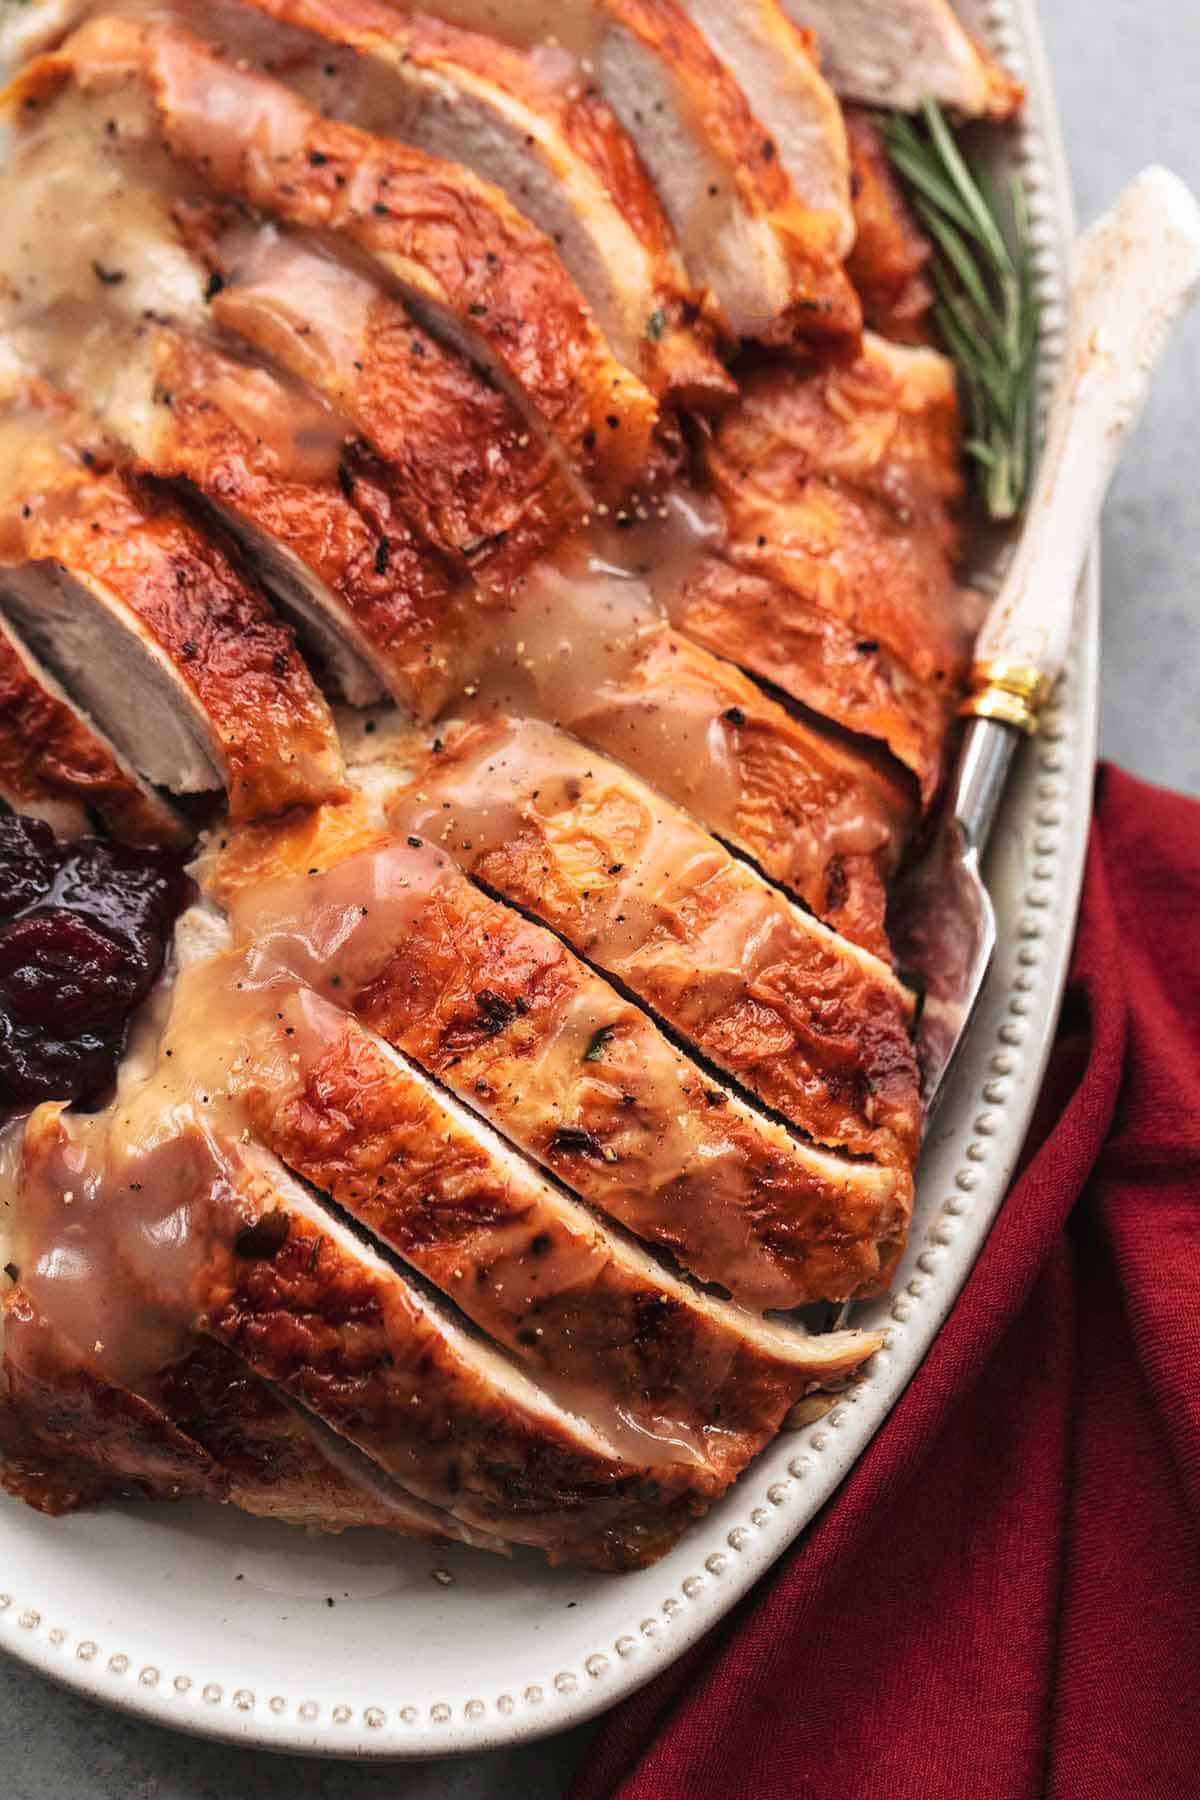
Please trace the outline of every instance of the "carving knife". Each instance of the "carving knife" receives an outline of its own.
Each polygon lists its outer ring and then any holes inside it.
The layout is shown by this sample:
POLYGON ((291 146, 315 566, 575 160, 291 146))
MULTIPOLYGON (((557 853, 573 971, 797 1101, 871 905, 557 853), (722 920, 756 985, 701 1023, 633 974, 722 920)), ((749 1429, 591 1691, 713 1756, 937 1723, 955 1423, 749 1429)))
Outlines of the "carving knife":
POLYGON ((1200 289, 1200 206, 1179 178, 1153 166, 1142 173, 1078 243, 1071 284, 1065 354, 1024 528, 977 642, 961 746, 928 848, 897 884, 889 924, 898 967, 923 995, 916 1037, 928 1121, 981 993, 996 948, 996 919, 980 866, 1014 755, 1023 737, 1036 732, 1039 714, 1061 670, 1068 651, 1077 584, 1119 456, 1143 408, 1152 375, 1173 327, 1200 289))

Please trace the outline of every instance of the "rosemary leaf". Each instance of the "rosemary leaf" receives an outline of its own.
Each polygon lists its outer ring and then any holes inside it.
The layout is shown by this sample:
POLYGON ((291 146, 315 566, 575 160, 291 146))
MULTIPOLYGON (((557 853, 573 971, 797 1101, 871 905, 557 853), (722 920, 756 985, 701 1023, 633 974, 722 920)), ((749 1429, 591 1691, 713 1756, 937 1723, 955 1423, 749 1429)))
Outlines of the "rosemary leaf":
POLYGON ((993 337, 1002 335, 1002 322, 998 320, 989 294, 968 246, 954 226, 939 217, 934 208, 922 205, 919 209, 922 218, 935 242, 952 267, 968 297, 973 303, 983 325, 993 337))
POLYGON ((916 119, 886 112, 878 119, 890 159, 909 191, 917 214, 935 247, 930 269, 936 295, 933 319, 958 370, 967 426, 964 451, 974 465, 976 489, 987 512, 998 521, 1013 518, 1025 503, 1030 477, 1038 323, 1029 244, 1029 226, 1024 191, 1015 177, 1001 195, 993 194, 959 146, 937 103, 927 98, 916 119))
POLYGON ((984 198, 977 178, 968 167, 938 105, 929 97, 922 102, 922 114, 932 146, 974 224, 978 240, 998 269, 1013 268, 1012 259, 1003 235, 984 198))

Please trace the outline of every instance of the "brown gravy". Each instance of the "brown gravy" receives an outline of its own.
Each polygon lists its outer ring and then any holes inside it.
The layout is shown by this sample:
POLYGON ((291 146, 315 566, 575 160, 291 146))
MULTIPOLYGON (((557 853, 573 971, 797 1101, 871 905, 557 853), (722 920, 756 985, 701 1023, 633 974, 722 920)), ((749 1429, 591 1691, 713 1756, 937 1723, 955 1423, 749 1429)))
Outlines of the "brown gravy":
MULTIPOLYGON (((241 911, 240 925, 255 932, 251 946, 203 954, 180 972, 170 995, 160 994, 122 1071, 118 1094, 103 1111, 83 1115, 49 1104, 8 1128, 0 1140, 0 1246, 17 1284, 4 1316, 3 1349, 15 1366, 42 1355, 48 1329, 66 1357, 118 1386, 152 1396, 158 1374, 178 1359, 219 1299, 232 1244, 247 1224, 245 1166, 254 1155, 247 1088, 267 1092, 278 1109, 297 1097, 323 1058, 336 1048, 346 1015, 327 1000, 350 974, 364 982, 394 953, 404 922, 422 908, 441 880, 459 877, 440 852, 400 845, 361 855, 322 877, 257 890, 241 911)), ((607 1440, 638 1462, 702 1462, 702 1445, 693 1428, 670 1411, 651 1412, 552 1373, 539 1378, 554 1402, 595 1422, 607 1440)), ((572 1287, 571 1263, 585 1241, 563 1234, 537 1264, 542 1291, 572 1287)), ((597 1023, 591 1016, 566 1020, 559 1051, 575 1065, 597 1023)), ((552 1046, 529 1075, 533 1088, 562 1079, 552 1046)), ((510 1278, 522 1279, 516 1229, 510 1278)))
MULTIPOLYGON (((249 1052, 284 1094, 297 1077, 276 1027, 275 978, 236 953, 200 962, 178 975, 160 1040, 153 1020, 142 1023, 143 1044, 125 1060, 115 1099, 98 1113, 75 1113, 55 1103, 37 1109, 24 1125, 22 1154, 0 1173, 11 1220, 9 1255, 23 1292, 79 1359, 105 1378, 136 1391, 181 1353, 209 1298, 205 1282, 215 1253, 226 1248, 241 1225, 229 1150, 244 1129, 237 1099, 237 1074, 249 1052)), ((8 1324, 5 1352, 13 1356, 20 1338, 8 1324)))
MULTIPOLYGON (((407 827, 435 844, 390 844, 321 875, 254 890, 233 909, 240 947, 182 969, 154 1050, 127 1065, 115 1103, 95 1115, 40 1108, 25 1128, 23 1161, 16 1129, 0 1139, 0 1244, 34 1306, 99 1373, 135 1389, 179 1353, 202 1312, 214 1260, 241 1224, 229 1150, 246 1130, 239 1077, 247 1064, 285 1100, 322 1044, 320 1006, 304 1008, 305 1033, 285 1023, 305 993, 333 1002, 340 987, 369 983, 440 886, 460 876, 439 844, 450 832, 498 843, 520 823, 513 789, 537 781, 549 793, 565 780, 562 746, 545 724, 529 732, 520 767, 472 768, 449 815, 431 792, 405 798, 407 827)), ((734 828, 741 783, 718 699, 661 677, 639 688, 637 672, 668 646, 672 616, 691 569, 720 535, 715 510, 682 490, 634 508, 621 525, 605 515, 485 617, 461 657, 463 714, 519 714, 575 731, 627 761, 716 831, 734 828)), ((158 143, 144 98, 113 64, 108 82, 55 100, 52 127, 24 121, 19 154, 0 177, 0 322, 21 356, 79 398, 121 386, 146 334, 146 319, 209 337, 203 270, 177 239, 170 208, 194 191, 158 143)), ((293 243, 272 228, 247 224, 237 243, 242 302, 290 327, 298 305, 334 367, 349 360, 374 286, 333 261, 319 280, 293 243)), ((258 367, 218 384, 212 397, 253 437, 271 444, 282 471, 307 480, 332 473, 349 429, 332 410, 258 367)), ((595 950, 618 971, 649 934, 653 901, 702 880, 725 853, 657 819, 596 927, 595 950)), ((584 62, 599 52, 607 23, 602 6, 462 3, 441 12, 525 43, 549 37, 584 62)), ((531 1109, 580 1064, 582 1047, 606 1024, 589 1003, 569 1012, 529 1073, 531 1109)), ((660 1064, 644 1073, 662 1092, 661 1175, 695 1160, 682 1114, 665 1099, 686 1065, 664 1048, 660 1064)), ((219 174, 232 138, 224 121, 238 95, 215 79, 196 100, 187 125, 219 174)), ((302 116, 282 89, 257 121, 264 153, 292 151, 302 135, 302 116)), ((758 920, 749 914, 724 917, 710 950, 715 963, 745 970, 758 920)), ((26 422, 0 422, 0 470, 33 466, 16 460, 40 454, 26 422)), ((840 847, 874 848, 869 825, 837 820, 840 847)), ((565 79, 575 65, 554 49, 538 54, 565 79)), ((743 1179, 733 1152, 712 1181, 743 1179)), ((126 9, 168 18, 180 9, 147 4, 126 9)), ((10 1320, 5 1350, 19 1353, 10 1320)))
MULTIPOLYGON (((135 449, 152 461, 158 404, 152 369, 154 344, 165 331, 214 342, 205 269, 182 242, 171 209, 200 190, 162 145, 149 101, 138 80, 123 79, 117 57, 93 86, 74 85, 22 112, 15 150, 0 168, 0 206, 6 225, 0 236, 0 324, 12 362, 35 372, 83 405, 120 418, 135 449)), ((252 440, 267 446, 282 477, 300 480, 332 479, 352 429, 334 410, 304 387, 239 355, 226 361, 210 397, 252 440)), ((220 141, 220 95, 214 96, 214 142, 220 141)), ((263 227, 266 250, 275 235, 263 227)))

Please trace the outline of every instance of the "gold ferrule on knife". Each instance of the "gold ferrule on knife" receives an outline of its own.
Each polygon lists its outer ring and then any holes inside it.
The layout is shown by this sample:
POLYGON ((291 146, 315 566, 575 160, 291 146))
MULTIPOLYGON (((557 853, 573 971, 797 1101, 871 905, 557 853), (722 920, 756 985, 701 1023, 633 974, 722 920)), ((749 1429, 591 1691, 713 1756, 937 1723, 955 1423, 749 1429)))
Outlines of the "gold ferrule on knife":
POLYGON ((975 663, 970 676, 970 691, 960 707, 961 714, 1003 722, 1032 736, 1037 731, 1040 712, 1052 689, 1052 682, 1036 668, 1026 665, 995 661, 975 663))

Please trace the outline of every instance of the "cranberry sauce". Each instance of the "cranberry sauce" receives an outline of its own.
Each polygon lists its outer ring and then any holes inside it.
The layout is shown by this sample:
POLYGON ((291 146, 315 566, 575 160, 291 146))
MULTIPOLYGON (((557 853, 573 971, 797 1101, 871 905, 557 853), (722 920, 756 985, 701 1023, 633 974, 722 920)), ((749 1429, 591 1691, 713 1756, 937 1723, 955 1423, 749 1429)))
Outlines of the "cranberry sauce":
POLYGON ((0 816, 0 1115, 50 1099, 97 1103, 111 1087, 133 1010, 144 1000, 161 972, 174 921, 188 901, 192 887, 177 855, 88 838, 59 844, 49 827, 28 817, 0 816))

